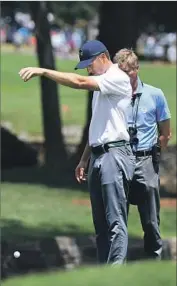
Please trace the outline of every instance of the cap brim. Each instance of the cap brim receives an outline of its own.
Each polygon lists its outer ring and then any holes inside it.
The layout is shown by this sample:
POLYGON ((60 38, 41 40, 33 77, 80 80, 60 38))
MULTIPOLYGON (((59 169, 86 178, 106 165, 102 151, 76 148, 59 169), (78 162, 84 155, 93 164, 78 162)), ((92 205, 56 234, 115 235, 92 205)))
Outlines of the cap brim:
POLYGON ((94 59, 95 58, 92 58, 87 60, 81 61, 79 62, 75 68, 75 70, 79 69, 83 69, 88 67, 92 62, 94 59))

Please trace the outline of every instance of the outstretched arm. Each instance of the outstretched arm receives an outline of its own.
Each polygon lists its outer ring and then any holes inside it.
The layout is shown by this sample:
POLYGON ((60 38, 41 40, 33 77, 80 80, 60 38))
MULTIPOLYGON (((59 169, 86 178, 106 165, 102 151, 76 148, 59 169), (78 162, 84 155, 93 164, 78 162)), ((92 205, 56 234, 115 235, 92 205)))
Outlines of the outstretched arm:
POLYGON ((71 73, 60 72, 53 70, 46 69, 34 67, 28 67, 20 70, 19 74, 22 79, 25 82, 36 76, 44 76, 62 85, 77 89, 82 89, 94 91, 98 91, 100 90, 98 85, 94 78, 87 76, 82 76, 77 74, 71 73))

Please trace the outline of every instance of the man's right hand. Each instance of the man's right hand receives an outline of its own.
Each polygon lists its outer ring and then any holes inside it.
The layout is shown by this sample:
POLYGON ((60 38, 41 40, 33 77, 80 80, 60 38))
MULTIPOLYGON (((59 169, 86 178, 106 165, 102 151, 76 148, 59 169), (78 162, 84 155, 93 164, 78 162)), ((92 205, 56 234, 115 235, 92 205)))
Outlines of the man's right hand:
POLYGON ((81 181, 86 181, 86 176, 85 172, 87 165, 87 163, 83 161, 80 161, 78 165, 75 170, 75 176, 78 182, 81 183, 81 181))
POLYGON ((19 73, 20 76, 24 82, 26 82, 32 78, 36 76, 42 76, 44 73, 44 69, 36 67, 29 67, 25 68, 22 68, 19 73))

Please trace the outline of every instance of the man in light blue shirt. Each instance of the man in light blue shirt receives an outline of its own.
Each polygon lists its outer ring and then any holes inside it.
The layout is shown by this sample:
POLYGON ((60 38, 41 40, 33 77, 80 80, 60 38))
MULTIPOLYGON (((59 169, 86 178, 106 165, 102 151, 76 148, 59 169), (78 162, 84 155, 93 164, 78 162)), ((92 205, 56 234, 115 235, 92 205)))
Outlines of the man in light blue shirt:
POLYGON ((133 151, 136 157, 136 166, 133 178, 129 192, 129 200, 130 204, 137 205, 144 234, 144 249, 149 258, 160 258, 162 250, 162 243, 159 226, 160 224, 160 210, 159 181, 159 162, 161 149, 166 148, 170 136, 170 113, 166 99, 161 89, 149 85, 142 82, 138 76, 139 65, 137 57, 133 51, 128 49, 122 49, 115 55, 114 62, 117 62, 119 67, 127 73, 130 77, 133 90, 132 100, 128 110, 128 123, 131 143, 133 151))

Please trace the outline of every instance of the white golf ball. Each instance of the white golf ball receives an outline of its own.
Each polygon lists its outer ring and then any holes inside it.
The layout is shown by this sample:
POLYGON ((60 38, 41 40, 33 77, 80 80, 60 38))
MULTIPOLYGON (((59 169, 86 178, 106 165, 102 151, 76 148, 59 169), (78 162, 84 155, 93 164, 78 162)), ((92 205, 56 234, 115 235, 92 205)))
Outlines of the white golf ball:
POLYGON ((14 257, 17 258, 21 257, 20 256, 20 252, 19 251, 15 251, 14 253, 14 257))

